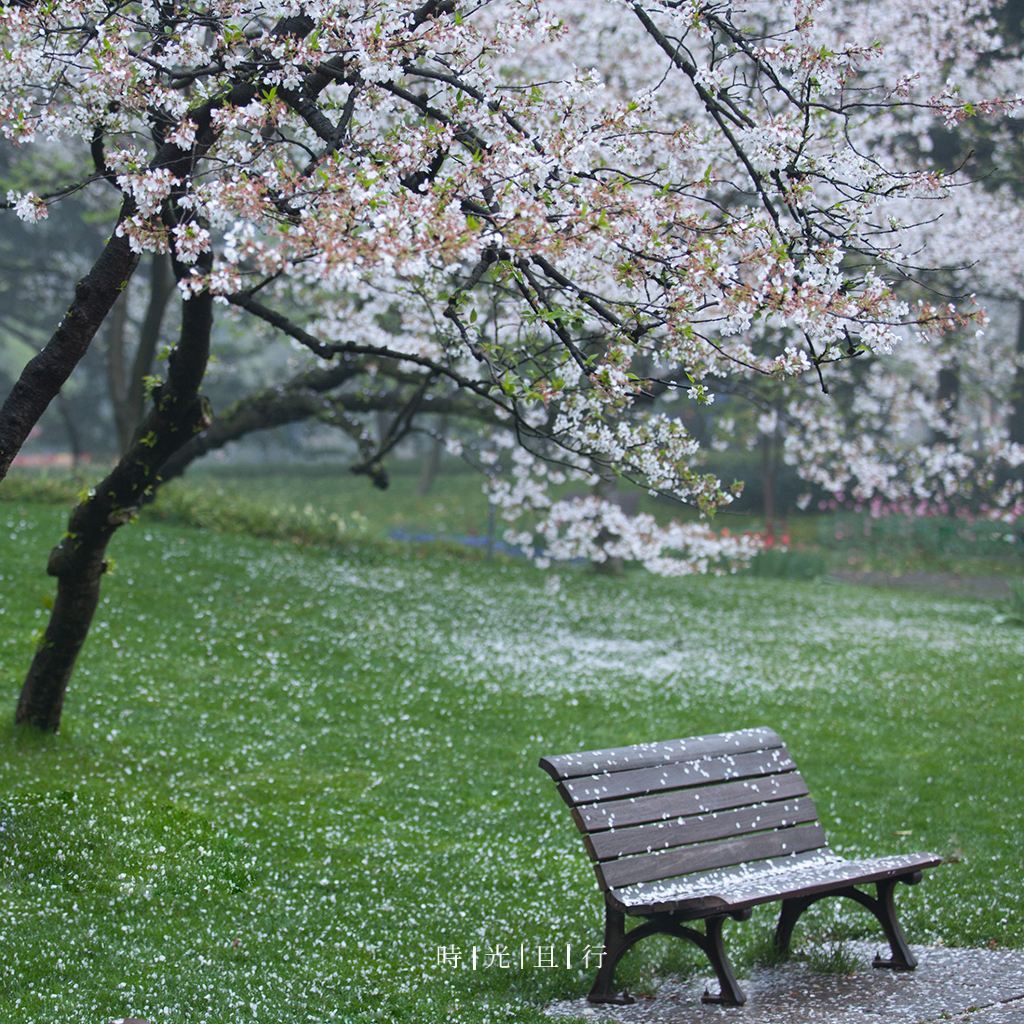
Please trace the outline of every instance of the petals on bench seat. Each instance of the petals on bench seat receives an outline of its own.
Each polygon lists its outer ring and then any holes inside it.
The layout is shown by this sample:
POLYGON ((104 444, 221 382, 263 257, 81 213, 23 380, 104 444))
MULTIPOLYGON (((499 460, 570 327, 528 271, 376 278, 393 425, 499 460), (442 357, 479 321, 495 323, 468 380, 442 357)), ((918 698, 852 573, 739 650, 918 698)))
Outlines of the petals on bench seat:
POLYGON ((805 854, 745 864, 741 867, 634 885, 609 891, 609 897, 623 909, 634 916, 668 911, 696 918, 715 912, 728 912, 793 896, 825 892, 902 876, 938 865, 942 859, 930 853, 919 853, 847 860, 827 850, 818 850, 805 854))

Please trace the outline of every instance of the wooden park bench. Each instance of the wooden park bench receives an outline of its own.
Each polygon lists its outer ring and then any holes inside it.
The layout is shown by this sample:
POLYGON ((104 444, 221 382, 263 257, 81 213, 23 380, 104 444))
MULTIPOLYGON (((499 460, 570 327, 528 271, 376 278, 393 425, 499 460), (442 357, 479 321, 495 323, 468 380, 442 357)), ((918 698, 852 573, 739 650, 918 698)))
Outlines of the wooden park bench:
POLYGON ((777 733, 765 727, 726 733, 541 758, 540 765, 552 776, 584 837, 605 899, 604 956, 588 999, 593 1003, 628 1003, 634 1000, 612 986, 618 960, 640 939, 656 933, 671 934, 695 943, 708 957, 721 985, 719 995, 705 993, 702 1001, 736 1006, 746 1002, 725 951, 722 930, 726 918, 747 919, 755 905, 781 900, 782 905, 774 940, 779 953, 788 952, 793 929, 803 911, 819 899, 835 895, 854 899, 877 917, 889 941, 891 957, 875 959, 874 966, 913 971, 917 963, 897 923, 893 895, 897 883, 915 884, 924 870, 940 863, 939 857, 926 853, 848 860, 831 851, 804 781, 777 733), (626 915, 645 919, 627 932, 626 915), (876 886, 875 897, 855 887, 870 883, 876 886), (703 932, 683 923, 705 921, 703 932))

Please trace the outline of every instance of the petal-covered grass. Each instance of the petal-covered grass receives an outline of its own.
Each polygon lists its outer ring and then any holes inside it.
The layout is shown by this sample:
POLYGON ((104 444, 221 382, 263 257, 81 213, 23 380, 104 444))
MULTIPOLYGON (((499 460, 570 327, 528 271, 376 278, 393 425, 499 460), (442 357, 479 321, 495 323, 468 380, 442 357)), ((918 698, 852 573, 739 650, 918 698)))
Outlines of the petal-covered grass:
MULTIPOLYGON (((782 732, 807 777, 835 846, 851 855, 932 849, 951 861, 898 897, 911 941, 1023 946, 1021 709, 1024 692, 1024 629, 993 626, 991 606, 836 585, 746 578, 670 581, 637 574, 616 580, 576 570, 547 575, 525 566, 347 549, 344 553, 146 522, 119 534, 105 598, 70 692, 61 735, 43 739, 3 726, 0 738, 0 1021, 94 1024, 127 1014, 182 1024, 341 1021, 540 1021, 545 1002, 582 993, 590 979, 577 962, 584 945, 600 943, 598 890, 569 814, 536 763, 541 754, 766 724, 782 732), (438 946, 457 946, 466 958, 461 969, 436 964, 438 946), (557 946, 559 968, 531 967, 538 946, 557 946), (511 967, 482 966, 497 943, 513 953, 511 967), (479 946, 479 969, 466 965, 479 946)), ((0 708, 11 709, 53 586, 43 572, 48 548, 64 527, 59 507, 0 505, 0 708)), ((704 970, 695 951, 654 939, 624 961, 623 980, 643 992, 659 974, 704 970)), ((833 900, 801 921, 797 943, 879 934, 855 905, 833 900)), ((742 974, 772 929, 772 910, 728 929, 742 974)))

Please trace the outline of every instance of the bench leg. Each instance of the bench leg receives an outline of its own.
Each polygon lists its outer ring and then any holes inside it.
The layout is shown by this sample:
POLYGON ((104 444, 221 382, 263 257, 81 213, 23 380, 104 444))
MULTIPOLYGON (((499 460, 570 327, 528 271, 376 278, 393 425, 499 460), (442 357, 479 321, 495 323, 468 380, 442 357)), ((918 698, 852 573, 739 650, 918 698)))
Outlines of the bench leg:
MULTIPOLYGON (((722 930, 725 920, 724 915, 707 919, 704 940, 701 944, 710 961, 719 981, 720 990, 717 995, 712 995, 706 990, 702 996, 702 1003, 729 1006, 742 1006, 746 1001, 746 996, 736 979, 724 945, 722 930)), ((741 915, 732 915, 742 920, 741 915)), ((749 918, 749 911, 744 915, 749 918)))
POLYGON ((900 877, 876 882, 877 897, 873 897, 852 886, 843 889, 808 897, 798 897, 783 900, 781 912, 775 934, 775 946, 779 953, 784 954, 789 952, 792 933, 797 921, 807 907, 821 899, 838 896, 852 899, 870 911, 880 923, 890 946, 890 958, 875 956, 873 967, 907 971, 915 970, 917 961, 904 936, 897 918, 894 899, 894 890, 898 883, 915 884, 922 878, 921 871, 900 877))
POLYGON ((617 992, 614 988, 614 974, 618 961, 636 940, 626 941, 624 913, 606 904, 605 911, 604 950, 601 964, 587 998, 591 1004, 601 1004, 628 1005, 636 1001, 625 991, 617 992))
MULTIPOLYGON (((615 969, 622 957, 634 944, 647 936, 660 933, 674 935, 692 942, 706 954, 716 974, 721 989, 716 996, 705 991, 701 1002, 729 1006, 740 1006, 746 1002, 746 996, 736 979, 726 952, 722 932, 725 915, 707 919, 704 933, 675 922, 668 915, 655 917, 625 932, 625 915, 606 903, 604 955, 593 985, 587 997, 589 1003, 602 1004, 629 1005, 636 1001, 625 991, 616 991, 614 984, 615 969)), ((750 911, 746 910, 729 915, 739 920, 750 917, 750 911)))
POLYGON ((788 955, 791 948, 792 933, 799 918, 809 905, 814 902, 813 898, 789 898, 782 901, 782 907, 774 938, 774 944, 777 953, 782 956, 788 955))
MULTIPOLYGON (((905 971, 915 970, 917 964, 917 960, 906 941, 896 914, 894 899, 894 892, 898 879, 876 883, 877 898, 872 909, 882 926, 890 946, 890 959, 885 959, 877 955, 872 963, 874 967, 905 971)), ((919 873, 914 882, 920 878, 919 873)), ((914 876, 908 876, 907 881, 914 876)))

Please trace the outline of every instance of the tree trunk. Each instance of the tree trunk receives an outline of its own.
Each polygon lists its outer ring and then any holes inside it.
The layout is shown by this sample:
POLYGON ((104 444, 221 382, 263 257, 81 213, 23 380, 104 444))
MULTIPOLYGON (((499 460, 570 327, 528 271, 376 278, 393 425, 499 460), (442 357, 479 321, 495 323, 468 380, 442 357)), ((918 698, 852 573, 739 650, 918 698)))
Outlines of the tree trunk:
MULTIPOLYGON (((65 536, 51 553, 46 572, 57 579, 57 594, 47 628, 24 681, 16 713, 16 721, 44 730, 58 730, 66 689, 98 603, 107 547, 117 529, 132 518, 157 483, 159 470, 171 455, 211 422, 208 407, 199 390, 208 360, 213 304, 208 291, 183 301, 180 338, 169 359, 167 382, 154 391, 152 407, 131 445, 108 476, 72 512, 65 536)), ((176 264, 174 273, 181 278, 190 269, 176 264)))
POLYGON ((60 392, 57 397, 57 408, 66 432, 72 459, 72 469, 77 471, 81 464, 84 451, 79 431, 66 396, 60 392))
POLYGON ((106 348, 106 372, 109 396, 113 413, 116 436, 116 452, 120 453, 126 450, 130 441, 134 424, 130 423, 125 404, 127 385, 127 375, 125 353, 125 345, 128 311, 128 289, 127 287, 112 307, 105 332, 106 348))
POLYGON ((762 475, 762 511, 764 522, 764 532, 769 542, 773 542, 776 534, 777 518, 777 478, 778 466, 776 438, 774 433, 769 435, 764 433, 761 437, 762 475))
POLYGON ((439 471, 444 450, 448 424, 447 417, 442 417, 438 427, 437 436, 431 439, 430 446, 425 459, 417 490, 419 495, 424 496, 429 495, 432 490, 439 471))
MULTIPOLYGON (((140 331, 139 338, 127 383, 126 406, 131 422, 133 431, 142 420, 145 410, 145 378, 151 373, 159 342, 166 310, 175 288, 175 279, 168 256, 159 252, 151 255, 149 298, 140 331)), ((130 433, 125 441, 131 441, 130 433)))
MULTIPOLYGON (((960 369, 957 360, 951 360, 949 366, 940 369, 937 376, 937 402, 951 416, 955 415, 959 405, 960 393, 960 369)), ((951 431, 943 426, 933 432, 933 442, 952 444, 956 441, 956 428, 951 431)))
MULTIPOLYGON (((93 338, 137 266, 138 255, 132 252, 126 237, 120 237, 114 232, 90 271, 76 285, 74 300, 48 343, 24 368, 0 410, 0 481, 4 478, 29 434, 87 350, 93 338)), ((132 212, 133 206, 127 200, 122 207, 118 222, 132 212)))
MULTIPOLYGON (((109 534, 85 546, 74 573, 62 572, 58 577, 57 593, 46 632, 36 651, 19 698, 15 720, 46 731, 58 731, 67 686, 75 663, 87 636, 99 599, 101 578, 106 568, 104 557, 109 534)), ((50 574, 57 575, 51 555, 50 574)))
POLYGON ((107 334, 107 379, 116 428, 119 453, 127 449, 145 412, 145 379, 152 369, 165 313, 175 283, 167 255, 155 252, 150 259, 149 290, 147 304, 134 354, 129 363, 126 350, 128 319, 128 291, 113 307, 107 334))
POLYGON ((1009 418, 1008 428, 1010 441, 1024 446, 1024 300, 1018 300, 1018 318, 1016 348, 1017 363, 1011 388, 1009 418))

